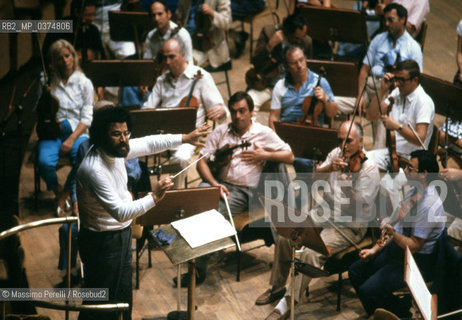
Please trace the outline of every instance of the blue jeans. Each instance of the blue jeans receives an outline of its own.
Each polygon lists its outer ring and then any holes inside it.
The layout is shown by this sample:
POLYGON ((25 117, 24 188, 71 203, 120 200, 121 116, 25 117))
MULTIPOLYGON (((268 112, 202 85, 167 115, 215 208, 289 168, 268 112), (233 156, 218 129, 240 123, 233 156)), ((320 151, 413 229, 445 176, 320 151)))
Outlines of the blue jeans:
MULTIPOLYGON (((68 120, 61 121, 62 129, 62 133, 60 137, 54 140, 40 140, 38 143, 38 164, 40 175, 46 182, 48 190, 54 190, 58 185, 58 181, 56 171, 57 164, 59 159, 59 152, 62 144, 73 132, 68 120)), ((76 161, 76 157, 79 146, 82 142, 88 138, 80 135, 75 141, 69 153, 72 165, 74 168, 76 161)), ((75 173, 72 169, 66 180, 65 189, 72 190, 72 185, 75 184, 75 173)))

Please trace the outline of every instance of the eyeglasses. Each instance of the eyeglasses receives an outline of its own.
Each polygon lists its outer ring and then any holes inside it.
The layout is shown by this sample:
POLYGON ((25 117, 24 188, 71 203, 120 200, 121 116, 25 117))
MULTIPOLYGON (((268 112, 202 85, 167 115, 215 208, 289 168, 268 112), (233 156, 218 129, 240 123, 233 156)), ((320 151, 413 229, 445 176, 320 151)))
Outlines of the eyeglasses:
POLYGON ((122 132, 120 131, 115 131, 111 133, 110 136, 116 139, 120 139, 123 135, 123 137, 129 139, 131 135, 131 132, 129 131, 122 132))
POLYGON ((406 83, 404 82, 411 80, 412 78, 395 77, 394 77, 392 80, 392 81, 397 82, 401 84, 406 83))

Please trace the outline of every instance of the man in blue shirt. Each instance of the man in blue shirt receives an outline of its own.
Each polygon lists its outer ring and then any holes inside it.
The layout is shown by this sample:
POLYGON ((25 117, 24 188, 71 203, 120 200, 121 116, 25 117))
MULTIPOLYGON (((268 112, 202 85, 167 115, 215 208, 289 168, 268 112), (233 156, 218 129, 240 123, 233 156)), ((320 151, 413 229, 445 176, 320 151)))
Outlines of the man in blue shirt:
POLYGON ((278 81, 275 86, 273 91, 269 119, 269 125, 274 131, 274 122, 279 121, 291 123, 296 123, 303 115, 302 105, 305 98, 313 96, 322 103, 323 110, 318 121, 322 125, 324 116, 333 117, 337 114, 337 104, 334 100, 334 96, 328 81, 323 77, 318 85, 319 75, 308 69, 306 65, 306 57, 302 49, 294 44, 287 47, 284 55, 285 59, 286 77, 278 81))
MULTIPOLYGON (((336 115, 338 106, 334 100, 334 96, 330 86, 327 80, 323 78, 318 82, 320 76, 307 68, 306 63, 306 57, 303 50, 299 47, 295 45, 289 45, 284 52, 286 74, 285 78, 278 81, 273 89, 269 120, 269 126, 275 131, 274 122, 279 121, 291 123, 295 123, 302 118, 304 113, 302 108, 303 102, 307 97, 312 97, 321 102, 323 110, 316 120, 321 126, 324 122, 324 116, 333 117, 336 115)), ((313 161, 309 159, 296 158, 293 164, 296 172, 311 172, 313 168, 313 161)))
MULTIPOLYGON (((365 111, 380 85, 381 78, 395 66, 399 62, 406 60, 412 60, 416 61, 420 68, 421 73, 423 70, 423 62, 421 49, 419 45, 406 30, 407 10, 402 6, 396 3, 392 3, 385 7, 384 12, 386 31, 377 35, 370 44, 366 57, 364 57, 363 62, 358 78, 358 92, 356 98, 337 98, 340 113, 352 113, 357 98, 360 98, 359 109, 365 111), (361 97, 362 90, 366 84, 366 88, 364 93, 361 97)), ((383 143, 384 131, 383 126, 379 128, 379 122, 374 122, 375 134, 374 141, 377 141, 373 148, 381 148, 385 147, 383 143)))

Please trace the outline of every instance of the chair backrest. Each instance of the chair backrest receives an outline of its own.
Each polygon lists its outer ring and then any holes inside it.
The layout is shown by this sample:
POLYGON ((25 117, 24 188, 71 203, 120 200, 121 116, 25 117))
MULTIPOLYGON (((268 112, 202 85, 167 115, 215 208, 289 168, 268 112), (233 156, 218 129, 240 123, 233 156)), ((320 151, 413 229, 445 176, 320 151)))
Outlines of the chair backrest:
POLYGON ((422 52, 424 51, 424 47, 425 41, 428 25, 426 22, 427 21, 424 21, 421 26, 421 28, 418 34, 416 35, 415 40, 420 44, 422 52))
POLYGON ((428 150, 430 151, 436 156, 438 148, 439 138, 439 130, 434 124, 433 126, 433 130, 431 138, 428 146, 428 150))

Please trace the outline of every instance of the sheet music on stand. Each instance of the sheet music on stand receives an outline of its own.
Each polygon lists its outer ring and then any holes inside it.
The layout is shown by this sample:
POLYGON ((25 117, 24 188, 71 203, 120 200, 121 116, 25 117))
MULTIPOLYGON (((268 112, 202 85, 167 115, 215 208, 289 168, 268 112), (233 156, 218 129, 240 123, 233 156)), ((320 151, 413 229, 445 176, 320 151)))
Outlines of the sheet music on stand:
POLYGON ((233 236, 236 234, 236 230, 231 225, 217 210, 213 209, 184 219, 178 220, 171 223, 174 229, 176 229, 191 247, 192 249, 214 241, 233 236))
POLYGON ((432 296, 432 295, 429 291, 409 248, 410 247, 406 247, 405 257, 404 280, 408 286, 413 297, 417 305, 420 312, 425 320, 430 320, 437 319, 436 302, 436 295, 432 296))

